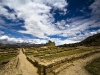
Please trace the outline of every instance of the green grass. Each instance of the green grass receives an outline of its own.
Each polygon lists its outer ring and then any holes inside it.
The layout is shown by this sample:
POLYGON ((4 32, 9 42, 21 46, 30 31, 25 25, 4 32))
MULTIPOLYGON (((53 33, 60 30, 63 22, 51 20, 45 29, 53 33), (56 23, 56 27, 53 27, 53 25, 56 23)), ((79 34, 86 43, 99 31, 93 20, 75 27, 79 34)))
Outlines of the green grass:
POLYGON ((97 59, 96 59, 87 65, 86 64, 85 68, 90 74, 95 75, 100 75, 100 58, 99 58, 97 59))
POLYGON ((8 56, 3 56, 1 57, 0 55, 0 62, 4 60, 7 60, 12 58, 15 57, 10 55, 8 56))
POLYGON ((54 58, 66 56, 80 53, 92 50, 93 50, 95 49, 90 47, 86 48, 88 47, 80 48, 67 48, 59 47, 55 47, 53 48, 45 48, 47 49, 40 48, 34 49, 36 48, 32 49, 27 49, 26 53, 25 53, 27 56, 32 55, 36 57, 39 57, 45 59, 54 58))
POLYGON ((67 51, 55 54, 48 56, 41 57, 44 59, 47 58, 45 59, 50 58, 54 58, 66 56, 70 55, 77 54, 88 51, 91 49, 77 49, 79 50, 75 50, 67 51))
POLYGON ((18 53, 16 49, 11 49, 3 50, 5 49, 0 49, 0 62, 2 62, 10 59, 18 55, 18 53))

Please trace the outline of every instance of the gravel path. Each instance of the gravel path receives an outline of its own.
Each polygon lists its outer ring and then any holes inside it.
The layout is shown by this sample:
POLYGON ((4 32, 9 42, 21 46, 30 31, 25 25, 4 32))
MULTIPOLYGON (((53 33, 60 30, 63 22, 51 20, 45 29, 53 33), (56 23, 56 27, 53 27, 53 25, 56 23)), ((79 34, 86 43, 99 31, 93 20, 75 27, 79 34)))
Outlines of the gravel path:
POLYGON ((86 64, 90 62, 96 58, 100 57, 100 53, 97 53, 84 59, 80 59, 72 62, 73 65, 65 69, 58 74, 56 75, 90 75, 84 68, 85 65, 86 67, 86 64))

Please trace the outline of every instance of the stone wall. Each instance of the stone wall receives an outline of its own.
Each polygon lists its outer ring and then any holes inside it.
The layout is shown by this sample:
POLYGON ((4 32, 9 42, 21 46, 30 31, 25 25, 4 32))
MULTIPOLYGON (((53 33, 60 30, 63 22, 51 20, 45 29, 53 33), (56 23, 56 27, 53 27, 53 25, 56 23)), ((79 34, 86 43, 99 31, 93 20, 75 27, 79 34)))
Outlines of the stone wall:
MULTIPOLYGON (((65 68, 65 67, 62 67, 61 69, 56 69, 64 65, 64 64, 67 64, 69 62, 80 58, 83 58, 89 55, 92 55, 92 54, 100 52, 99 48, 98 50, 88 51, 83 53, 80 53, 80 54, 69 55, 69 56, 61 57, 56 59, 52 59, 52 60, 44 60, 44 59, 40 59, 36 57, 33 57, 33 56, 29 56, 27 58, 32 64, 38 68, 38 73, 39 73, 39 75, 56 75, 58 72, 60 72, 60 70, 62 70, 63 68, 65 68)), ((68 66, 69 66, 69 65, 68 66)), ((67 66, 66 67, 67 67, 67 66)))

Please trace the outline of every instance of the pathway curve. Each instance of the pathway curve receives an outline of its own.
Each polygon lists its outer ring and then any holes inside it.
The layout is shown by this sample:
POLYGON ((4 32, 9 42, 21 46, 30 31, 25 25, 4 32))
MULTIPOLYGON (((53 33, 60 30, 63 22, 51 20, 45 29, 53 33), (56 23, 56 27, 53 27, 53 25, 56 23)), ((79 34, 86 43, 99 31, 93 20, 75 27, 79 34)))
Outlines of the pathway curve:
POLYGON ((86 59, 80 59, 76 61, 73 61, 72 63, 73 65, 65 69, 58 74, 56 75, 90 75, 84 68, 85 65, 86 67, 86 64, 90 62, 96 58, 100 57, 100 53, 97 53, 93 55, 85 58, 86 59))

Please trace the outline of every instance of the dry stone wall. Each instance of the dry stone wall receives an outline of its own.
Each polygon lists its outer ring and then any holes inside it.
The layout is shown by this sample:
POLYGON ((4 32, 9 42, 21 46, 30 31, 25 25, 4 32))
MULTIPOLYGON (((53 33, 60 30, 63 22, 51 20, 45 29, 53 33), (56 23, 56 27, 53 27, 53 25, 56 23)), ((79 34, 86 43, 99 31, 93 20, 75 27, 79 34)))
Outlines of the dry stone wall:
MULTIPOLYGON (((60 70, 64 69, 65 67, 67 67, 67 66, 63 66, 64 64, 67 64, 69 62, 73 60, 76 60, 76 59, 82 58, 92 54, 91 55, 95 53, 97 53, 100 52, 100 49, 97 50, 87 51, 88 52, 80 53, 80 54, 74 54, 74 55, 70 55, 70 56, 64 56, 64 57, 61 57, 56 59, 52 59, 52 60, 45 60, 45 59, 41 59, 36 57, 33 57, 33 56, 28 56, 27 58, 31 63, 33 63, 34 66, 36 66, 38 68, 38 73, 39 73, 39 75, 56 75, 57 73, 60 72, 60 70), (60 69, 57 69, 57 68, 61 67, 60 69), (62 66, 62 67, 61 66, 62 66)), ((69 67, 71 64, 68 64, 69 67)))

